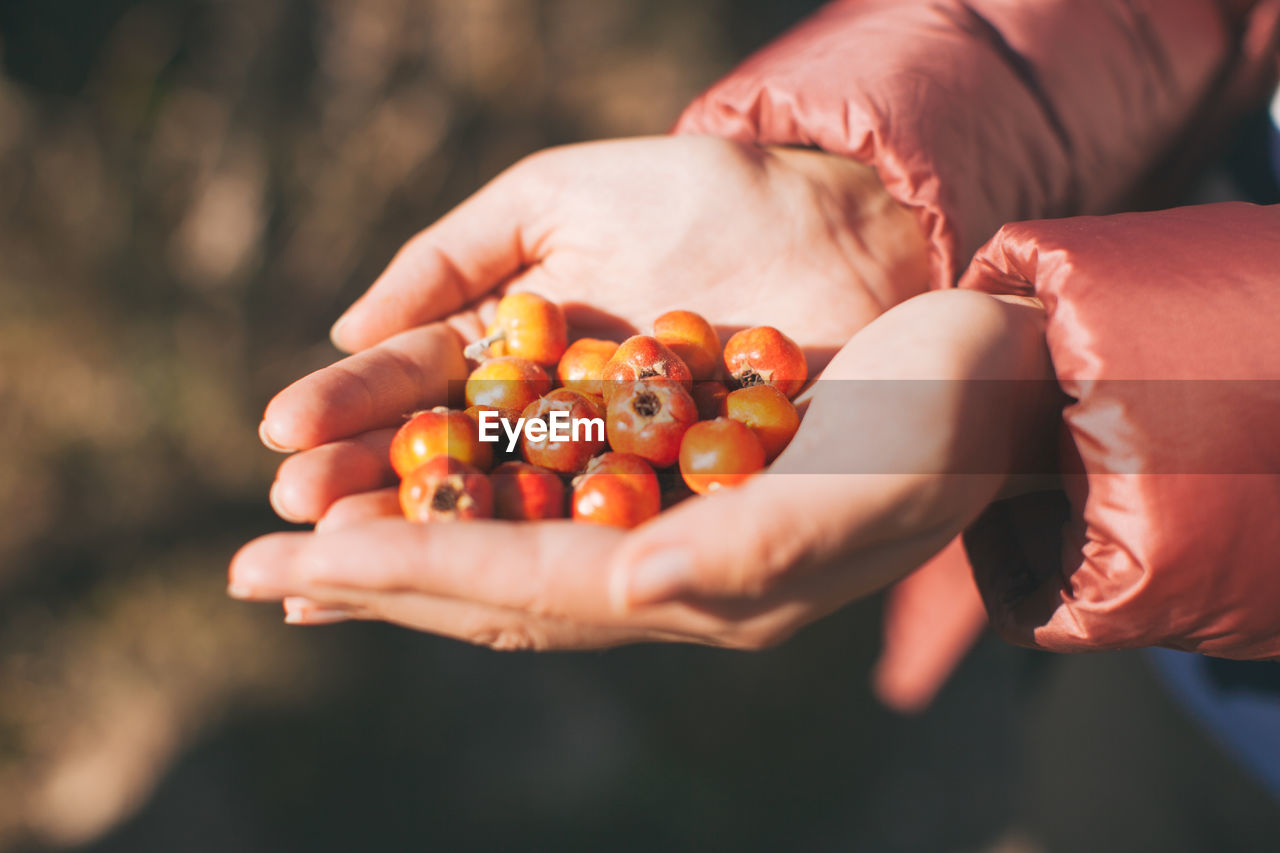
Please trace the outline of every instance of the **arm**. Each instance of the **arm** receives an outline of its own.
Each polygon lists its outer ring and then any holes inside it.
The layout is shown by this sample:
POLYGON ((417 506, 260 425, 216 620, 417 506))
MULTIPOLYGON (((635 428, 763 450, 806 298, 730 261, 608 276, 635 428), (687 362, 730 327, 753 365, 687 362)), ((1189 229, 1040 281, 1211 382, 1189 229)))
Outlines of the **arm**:
POLYGON ((949 286, 977 248, 1004 222, 1105 211, 1117 204, 1194 119, 1201 131, 1209 114, 1221 119, 1239 95, 1260 96, 1265 77, 1275 75, 1274 35, 1280 4, 1175 0, 1034 0, 1030 2, 902 0, 879 2, 845 0, 831 5, 750 59, 689 107, 676 126, 678 132, 711 134, 771 144, 813 146, 874 165, 891 194, 915 213, 931 243, 934 286, 949 286))
POLYGON ((1280 362, 1275 318, 1280 316, 1280 207, 1222 204, 1161 212, 1007 225, 979 254, 960 286, 991 292, 1034 294, 1046 305, 1048 349, 1061 387, 1074 401, 1063 412, 1066 497, 1031 496, 994 505, 966 534, 966 543, 992 623, 1009 641, 1059 652, 1157 645, 1236 658, 1280 658, 1280 362))

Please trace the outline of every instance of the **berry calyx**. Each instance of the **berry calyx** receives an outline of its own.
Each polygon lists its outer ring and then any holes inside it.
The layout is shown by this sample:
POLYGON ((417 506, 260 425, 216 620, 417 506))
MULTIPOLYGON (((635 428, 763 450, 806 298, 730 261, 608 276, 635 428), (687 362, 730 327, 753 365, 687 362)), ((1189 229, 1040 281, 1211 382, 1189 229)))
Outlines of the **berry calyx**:
POLYGON ((402 480, 399 491, 401 509, 407 519, 414 523, 491 518, 493 514, 493 494, 489 478, 474 467, 451 457, 437 456, 412 471, 402 480))

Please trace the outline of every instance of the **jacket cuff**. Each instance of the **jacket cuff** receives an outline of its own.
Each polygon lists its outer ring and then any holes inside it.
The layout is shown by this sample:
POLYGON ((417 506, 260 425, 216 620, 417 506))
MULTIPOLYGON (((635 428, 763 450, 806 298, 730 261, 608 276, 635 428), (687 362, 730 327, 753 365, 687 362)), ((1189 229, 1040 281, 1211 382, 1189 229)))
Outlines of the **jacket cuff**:
POLYGON ((1231 203, 1148 213, 1008 225, 981 251, 960 284, 963 288, 1038 296, 1047 310, 1047 341, 1059 384, 1071 401, 1064 410, 1062 453, 1065 493, 1028 496, 994 505, 964 536, 992 625, 1013 642, 1059 652, 1157 645, 1236 658, 1280 658, 1280 393, 1280 338, 1274 327, 1280 312, 1280 208, 1231 203))

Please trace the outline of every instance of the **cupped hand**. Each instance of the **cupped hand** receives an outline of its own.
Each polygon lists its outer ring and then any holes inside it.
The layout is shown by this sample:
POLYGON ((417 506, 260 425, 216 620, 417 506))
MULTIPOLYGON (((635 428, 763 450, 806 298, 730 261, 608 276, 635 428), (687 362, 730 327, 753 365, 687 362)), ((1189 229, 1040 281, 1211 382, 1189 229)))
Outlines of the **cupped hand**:
POLYGON ((367 518, 392 511, 377 493, 340 502, 323 532, 272 534, 244 547, 231 565, 232 594, 248 599, 287 601, 291 621, 320 623, 345 618, 381 619, 497 648, 588 648, 640 641, 684 641, 753 649, 774 644, 804 625, 909 573, 956 536, 993 500, 1021 487, 1017 474, 1053 442, 1058 401, 1044 344, 1042 312, 1037 306, 953 290, 916 297, 874 321, 837 354, 814 389, 808 412, 792 444, 768 471, 737 487, 685 502, 630 532, 564 522, 480 522, 414 525, 392 518, 367 518))
POLYGON ((406 245, 375 284, 341 317, 332 334, 337 345, 356 354, 295 383, 270 402, 261 427, 263 441, 277 450, 306 450, 283 464, 271 496, 279 514, 294 521, 315 521, 338 499, 391 483, 384 458, 390 432, 409 411, 446 402, 449 382, 467 375, 458 343, 479 338, 494 294, 507 289, 529 289, 563 305, 577 333, 616 337, 649 329, 656 316, 675 307, 698 311, 724 332, 760 323, 777 326, 800 343, 816 373, 851 335, 888 307, 926 288, 928 273, 927 245, 913 216, 889 197, 871 168, 816 151, 758 147, 712 137, 686 136, 608 141, 551 149, 522 160, 406 245))

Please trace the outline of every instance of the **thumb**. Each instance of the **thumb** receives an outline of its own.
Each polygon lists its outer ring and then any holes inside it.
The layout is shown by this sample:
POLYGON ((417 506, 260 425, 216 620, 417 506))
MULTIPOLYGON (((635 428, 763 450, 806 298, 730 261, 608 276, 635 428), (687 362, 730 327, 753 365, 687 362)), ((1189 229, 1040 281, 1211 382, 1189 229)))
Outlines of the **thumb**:
POLYGON ((528 261, 524 237, 529 209, 524 167, 518 165, 500 175, 429 228, 407 241, 378 279, 335 323, 330 334, 335 345, 346 353, 364 350, 398 333, 449 316, 520 271, 528 261))
POLYGON ((756 599, 765 596, 795 566, 828 541, 818 513, 811 511, 810 475, 760 474, 738 487, 691 499, 636 529, 616 553, 610 568, 610 597, 615 612, 624 613, 636 607, 682 597, 756 599))

